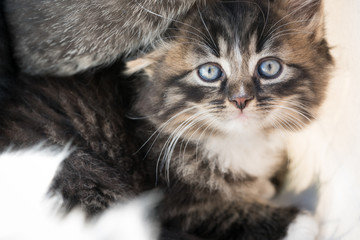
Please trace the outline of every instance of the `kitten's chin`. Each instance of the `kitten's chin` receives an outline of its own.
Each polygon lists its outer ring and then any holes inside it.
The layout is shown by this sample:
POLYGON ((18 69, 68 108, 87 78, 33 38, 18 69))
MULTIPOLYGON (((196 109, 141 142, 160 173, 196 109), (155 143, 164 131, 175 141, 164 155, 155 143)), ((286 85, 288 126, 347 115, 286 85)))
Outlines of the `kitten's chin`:
POLYGON ((220 122, 219 126, 221 130, 225 133, 236 134, 242 134, 245 132, 253 131, 255 132, 259 131, 263 129, 263 125, 260 123, 258 118, 252 114, 250 113, 244 112, 240 112, 238 113, 232 114, 229 118, 225 120, 220 122))

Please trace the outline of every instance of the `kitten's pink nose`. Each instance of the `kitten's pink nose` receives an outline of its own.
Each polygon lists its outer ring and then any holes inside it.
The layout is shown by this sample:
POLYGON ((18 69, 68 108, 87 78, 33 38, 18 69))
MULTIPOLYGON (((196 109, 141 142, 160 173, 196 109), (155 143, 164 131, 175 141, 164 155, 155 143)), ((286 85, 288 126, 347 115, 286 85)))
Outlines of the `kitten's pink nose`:
POLYGON ((235 104, 237 108, 238 108, 242 111, 254 97, 252 96, 234 96, 229 98, 229 101, 235 104))

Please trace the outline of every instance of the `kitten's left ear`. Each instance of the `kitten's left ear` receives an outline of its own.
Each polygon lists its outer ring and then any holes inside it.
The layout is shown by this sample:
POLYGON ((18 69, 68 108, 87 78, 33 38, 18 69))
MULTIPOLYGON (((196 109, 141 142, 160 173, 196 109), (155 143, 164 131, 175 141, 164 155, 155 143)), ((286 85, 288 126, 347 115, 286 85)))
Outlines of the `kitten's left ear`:
POLYGON ((311 31, 315 33, 315 40, 321 40, 324 36, 324 19, 323 0, 282 0, 284 8, 286 9, 286 14, 294 19, 294 21, 298 21, 306 30, 311 31))

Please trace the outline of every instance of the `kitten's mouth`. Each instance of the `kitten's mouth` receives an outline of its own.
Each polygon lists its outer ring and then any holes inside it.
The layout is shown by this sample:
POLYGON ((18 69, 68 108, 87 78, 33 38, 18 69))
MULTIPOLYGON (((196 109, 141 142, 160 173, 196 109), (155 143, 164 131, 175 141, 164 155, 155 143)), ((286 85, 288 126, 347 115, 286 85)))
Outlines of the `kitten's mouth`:
POLYGON ((247 125, 251 125, 259 120, 259 116, 253 112, 248 110, 243 110, 241 111, 237 111, 231 114, 231 115, 229 118, 230 121, 236 123, 234 124, 247 125))
POLYGON ((239 119, 247 119, 248 117, 248 113, 244 113, 246 112, 242 110, 240 111, 238 111, 236 115, 236 118, 239 119))
POLYGON ((235 113, 231 114, 230 118, 229 119, 230 121, 240 123, 238 122, 242 123, 246 123, 251 121, 251 114, 247 111, 236 111, 235 113))
POLYGON ((235 116, 236 119, 242 119, 240 120, 250 119, 253 115, 253 113, 247 109, 244 109, 236 111, 235 116))

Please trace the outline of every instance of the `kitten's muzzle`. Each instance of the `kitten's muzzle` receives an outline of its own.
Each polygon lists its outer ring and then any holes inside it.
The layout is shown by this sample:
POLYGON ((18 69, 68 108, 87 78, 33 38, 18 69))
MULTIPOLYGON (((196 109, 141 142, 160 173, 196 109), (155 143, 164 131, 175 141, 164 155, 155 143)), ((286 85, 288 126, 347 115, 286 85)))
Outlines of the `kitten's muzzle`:
POLYGON ((249 102, 254 99, 254 96, 248 96, 244 95, 238 96, 240 95, 234 95, 236 96, 229 97, 229 101, 235 105, 238 108, 242 111, 247 105, 248 107, 249 102))

